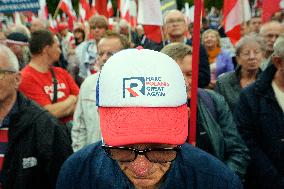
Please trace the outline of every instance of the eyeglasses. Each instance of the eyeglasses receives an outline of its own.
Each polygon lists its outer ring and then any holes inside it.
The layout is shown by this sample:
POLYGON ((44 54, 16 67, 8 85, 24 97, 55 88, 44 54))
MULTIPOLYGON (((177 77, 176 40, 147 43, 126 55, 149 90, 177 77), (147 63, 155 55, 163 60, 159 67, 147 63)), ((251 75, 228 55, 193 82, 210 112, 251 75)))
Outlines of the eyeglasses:
POLYGON ((180 151, 181 147, 182 146, 178 146, 170 148, 152 148, 154 149, 148 148, 149 149, 140 150, 132 148, 124 147, 118 147, 103 145, 102 147, 110 158, 117 161, 122 162, 130 162, 134 161, 137 157, 139 155, 144 155, 150 162, 157 163, 163 163, 172 162, 176 157, 178 151, 180 151))
POLYGON ((5 74, 8 73, 16 73, 16 71, 14 70, 5 69, 1 70, 0 68, 0 80, 3 80, 5 78, 5 74))
POLYGON ((185 20, 181 18, 179 19, 171 19, 167 20, 166 24, 172 24, 176 23, 181 24, 179 23, 184 23, 185 21, 185 20))
POLYGON ((102 51, 98 53, 98 56, 102 57, 102 56, 106 54, 108 58, 109 57, 110 57, 116 53, 117 52, 106 52, 102 51))

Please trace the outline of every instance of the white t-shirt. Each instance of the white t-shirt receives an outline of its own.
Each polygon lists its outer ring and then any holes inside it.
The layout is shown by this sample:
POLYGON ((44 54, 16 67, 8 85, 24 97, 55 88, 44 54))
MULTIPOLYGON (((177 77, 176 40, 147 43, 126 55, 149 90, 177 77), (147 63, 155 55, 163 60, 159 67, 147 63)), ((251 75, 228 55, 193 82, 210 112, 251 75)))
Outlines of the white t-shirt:
POLYGON ((272 87, 273 89, 278 103, 282 109, 283 113, 284 111, 284 92, 280 90, 278 86, 276 84, 274 80, 272 83, 272 87))

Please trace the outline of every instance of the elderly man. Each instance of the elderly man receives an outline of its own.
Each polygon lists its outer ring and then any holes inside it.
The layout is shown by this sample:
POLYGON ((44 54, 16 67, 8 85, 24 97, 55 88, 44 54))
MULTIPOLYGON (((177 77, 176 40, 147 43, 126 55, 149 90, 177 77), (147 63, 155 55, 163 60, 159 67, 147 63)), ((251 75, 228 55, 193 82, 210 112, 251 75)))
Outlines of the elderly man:
POLYGON ((242 91, 239 101, 235 109, 235 118, 239 131, 250 150, 252 160, 248 170, 247 185, 248 188, 270 189, 284 189, 284 165, 283 161, 284 155, 284 100, 284 47, 284 35, 278 38, 273 47, 274 51, 272 58, 272 64, 264 71, 259 80, 242 91))
MULTIPOLYGON (((96 85, 99 74, 97 73, 88 77, 87 77, 81 86, 80 91, 78 102, 76 108, 74 115, 74 124, 72 130, 72 145, 75 152, 88 144, 94 143, 101 140, 101 131, 99 123, 99 116, 97 111, 96 100, 96 85)), ((106 61, 115 53, 123 49, 129 48, 129 44, 127 38, 116 33, 107 33, 100 41, 98 45, 98 69, 99 71, 106 61)))
POLYGON ((47 111, 36 104, 17 91, 21 78, 19 70, 18 60, 11 50, 0 44, 0 104, 0 188, 7 189, 53 189, 55 184, 60 167, 66 158, 72 153, 71 142, 63 128, 54 117, 50 115, 47 111))
POLYGON ((60 54, 59 43, 54 37, 52 33, 46 30, 40 30, 32 33, 31 38, 29 44, 30 51, 32 55, 31 61, 22 71, 22 81, 20 87, 20 91, 24 93, 28 97, 34 100, 46 109, 53 115, 61 120, 65 124, 69 123, 73 118, 73 114, 76 106, 77 96, 79 92, 79 88, 75 83, 73 79, 67 71, 63 69, 58 67, 54 67, 53 65, 59 58, 60 54))
MULTIPOLYGON (((205 151, 213 155, 222 161, 232 170, 243 179, 244 178, 249 160, 248 149, 245 145, 238 132, 231 112, 228 105, 223 97, 215 92, 207 90, 199 89, 198 94, 197 130, 197 137, 196 146, 205 151)), ((192 73, 192 51, 190 46, 180 43, 171 43, 163 48, 161 51, 175 60, 180 67, 186 81, 187 81, 188 96, 189 100, 191 95, 192 73)))
MULTIPOLYGON (((187 29, 185 18, 182 12, 181 12, 177 10, 172 10, 165 15, 164 20, 164 28, 165 32, 169 38, 165 43, 168 44, 173 42, 177 42, 182 43, 189 45, 193 45, 191 39, 187 39, 184 35, 187 29)), ((199 75, 198 86, 202 88, 208 86, 208 85, 210 81, 210 70, 209 66, 208 57, 205 49, 202 45, 200 48, 199 69, 199 75)))
POLYGON ((261 67, 262 70, 265 70, 270 63, 271 65, 271 56, 273 52, 273 46, 276 40, 280 34, 284 32, 284 27, 281 23, 274 21, 264 23, 260 29, 260 34, 264 41, 266 45, 264 47, 264 59, 260 67, 261 67))
POLYGON ((62 167, 57 184, 57 189, 78 188, 84 189, 99 188, 113 188, 117 189, 134 188, 196 188, 200 189, 209 188, 233 188, 237 189, 242 188, 238 177, 222 163, 206 153, 185 143, 188 133, 188 112, 186 102, 187 97, 185 83, 182 73, 173 59, 162 53, 145 49, 127 49, 117 53, 108 60, 100 73, 97 86, 98 91, 97 98, 103 142, 93 144, 79 151, 67 160, 62 167))

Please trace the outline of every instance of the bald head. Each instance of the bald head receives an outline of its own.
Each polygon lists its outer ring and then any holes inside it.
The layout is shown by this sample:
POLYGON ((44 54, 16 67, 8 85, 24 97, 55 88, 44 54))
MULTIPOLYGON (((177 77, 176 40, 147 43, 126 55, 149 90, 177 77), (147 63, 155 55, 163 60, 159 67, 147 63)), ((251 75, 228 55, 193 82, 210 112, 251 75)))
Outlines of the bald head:
POLYGON ((15 71, 19 71, 19 65, 18 60, 16 56, 9 48, 5 46, 0 44, 0 54, 1 64, 6 64, 2 66, 4 66, 15 71))
POLYGON ((267 59, 272 53, 273 51, 273 46, 276 40, 280 34, 284 32, 284 26, 280 23, 275 21, 271 21, 271 22, 264 23, 260 29, 260 34, 263 38, 266 44, 264 48, 265 48, 265 55, 267 59))
POLYGON ((34 18, 31 23, 31 29, 30 27, 31 32, 36 32, 34 31, 42 30, 46 29, 45 21, 38 18, 34 18))
POLYGON ((184 34, 187 29, 187 28, 184 15, 183 14, 183 13, 177 10, 171 10, 173 11, 169 11, 164 17, 164 26, 165 32, 168 36, 169 37, 171 42, 182 42, 184 39, 184 34))

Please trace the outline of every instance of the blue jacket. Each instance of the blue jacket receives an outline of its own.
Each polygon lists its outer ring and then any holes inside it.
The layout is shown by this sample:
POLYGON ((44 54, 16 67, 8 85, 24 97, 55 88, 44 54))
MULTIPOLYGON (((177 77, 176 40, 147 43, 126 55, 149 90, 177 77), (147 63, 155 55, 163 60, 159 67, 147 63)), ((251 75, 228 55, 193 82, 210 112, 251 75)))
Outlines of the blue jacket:
POLYGON ((239 101, 236 105, 234 115, 237 126, 240 133, 250 150, 251 162, 248 168, 247 183, 249 187, 247 188, 284 189, 284 114, 277 101, 272 86, 272 81, 276 72, 276 68, 271 64, 260 76, 260 78, 253 84, 243 90, 240 95, 239 101))
POLYGON ((230 56, 230 52, 224 49, 221 49, 221 53, 217 56, 216 63, 216 75, 217 77, 222 74, 228 72, 232 71, 234 70, 234 66, 231 55, 230 56))
MULTIPOLYGON (((120 169, 116 161, 109 158, 101 147, 101 142, 92 144, 73 154, 63 165, 57 182, 57 189, 109 189, 113 188, 118 189, 134 189, 134 187, 120 169)), ((209 188, 214 189, 238 189, 243 188, 237 175, 236 175, 220 161, 208 154, 188 144, 184 144, 175 161, 173 161, 169 171, 166 175, 165 179, 160 188, 165 189, 184 189, 182 188, 191 189, 191 188, 198 189, 205 189, 209 188)))

